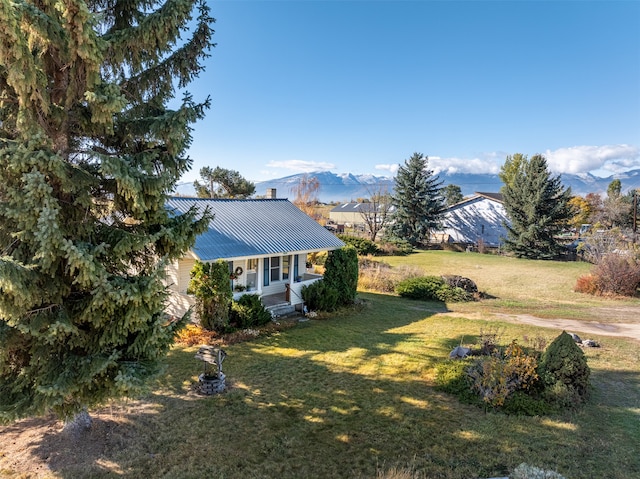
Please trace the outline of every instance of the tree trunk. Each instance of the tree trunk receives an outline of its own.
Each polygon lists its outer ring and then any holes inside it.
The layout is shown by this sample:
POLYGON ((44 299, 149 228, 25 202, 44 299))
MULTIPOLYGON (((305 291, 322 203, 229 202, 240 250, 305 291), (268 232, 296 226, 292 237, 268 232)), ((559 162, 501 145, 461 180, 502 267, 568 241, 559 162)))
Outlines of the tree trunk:
POLYGON ((65 434, 73 436, 79 436, 85 433, 90 430, 92 423, 92 419, 88 412, 86 408, 84 408, 72 418, 65 421, 62 431, 65 434))

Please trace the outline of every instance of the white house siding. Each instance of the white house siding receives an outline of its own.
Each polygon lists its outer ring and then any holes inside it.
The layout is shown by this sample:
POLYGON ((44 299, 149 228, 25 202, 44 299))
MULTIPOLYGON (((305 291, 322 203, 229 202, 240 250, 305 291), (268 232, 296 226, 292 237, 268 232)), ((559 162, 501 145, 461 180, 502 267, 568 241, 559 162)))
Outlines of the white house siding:
POLYGON ((477 244, 481 241, 488 246, 499 246, 506 235, 506 230, 503 223, 509 221, 502 203, 483 197, 477 197, 467 201, 463 202, 450 208, 445 215, 443 232, 451 236, 454 242, 461 243, 477 244))
MULTIPOLYGON (((175 291, 170 291, 165 308, 165 312, 169 315, 175 317, 182 317, 191 307, 195 306, 195 297, 175 291)), ((195 319, 195 313, 192 312, 192 320, 195 319)))

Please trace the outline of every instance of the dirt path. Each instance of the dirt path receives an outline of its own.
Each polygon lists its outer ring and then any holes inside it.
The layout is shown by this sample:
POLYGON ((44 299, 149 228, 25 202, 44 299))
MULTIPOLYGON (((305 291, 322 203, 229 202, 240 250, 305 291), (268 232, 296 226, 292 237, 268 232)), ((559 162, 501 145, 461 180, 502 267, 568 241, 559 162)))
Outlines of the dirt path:
MULTIPOLYGON (((502 320, 518 323, 522 323, 549 328, 555 328, 559 330, 564 330, 578 334, 583 332, 582 339, 588 339, 584 334, 590 334, 608 336, 613 336, 631 338, 640 341, 640 317, 638 322, 612 323, 604 323, 589 321, 584 321, 558 318, 552 319, 539 318, 531 315, 515 315, 499 313, 494 313, 494 316, 502 320)), ((637 315, 640 316, 640 311, 637 315)))

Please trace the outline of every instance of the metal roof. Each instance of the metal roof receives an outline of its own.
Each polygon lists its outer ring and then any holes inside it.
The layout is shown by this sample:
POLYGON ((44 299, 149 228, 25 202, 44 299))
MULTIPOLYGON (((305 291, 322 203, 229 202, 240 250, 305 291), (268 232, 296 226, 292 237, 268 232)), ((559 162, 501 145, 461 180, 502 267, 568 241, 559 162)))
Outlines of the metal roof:
POLYGON ((286 199, 209 199, 177 197, 171 197, 167 202, 167 208, 175 214, 181 214, 193 208, 202 213, 208 208, 215 216, 210 223, 209 230, 197 237, 192 251, 200 260, 208 261, 281 254, 291 254, 308 251, 319 251, 336 249, 345 246, 342 241, 286 199))
MULTIPOLYGON (((330 213, 359 213, 364 212, 368 213, 372 211, 374 203, 358 203, 352 202, 350 203, 344 203, 336 206, 330 210, 330 213)), ((389 205, 388 213, 395 211, 396 207, 393 205, 389 205)), ((382 211, 385 205, 381 204, 377 204, 376 208, 382 211)))

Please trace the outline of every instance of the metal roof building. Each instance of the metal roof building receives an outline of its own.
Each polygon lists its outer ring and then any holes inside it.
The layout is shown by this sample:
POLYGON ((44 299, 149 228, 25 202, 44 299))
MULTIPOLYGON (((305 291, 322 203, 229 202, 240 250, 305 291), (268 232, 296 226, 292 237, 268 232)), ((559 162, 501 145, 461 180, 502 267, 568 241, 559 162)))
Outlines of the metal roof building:
POLYGON ((195 256, 202 261, 214 261, 218 259, 232 260, 242 258, 262 257, 277 254, 294 254, 302 252, 312 252, 336 249, 345 246, 342 241, 286 199, 219 199, 172 197, 166 203, 168 209, 175 214, 181 214, 193 208, 202 213, 207 209, 215 216, 210 223, 208 231, 198 236, 192 251, 195 256))

